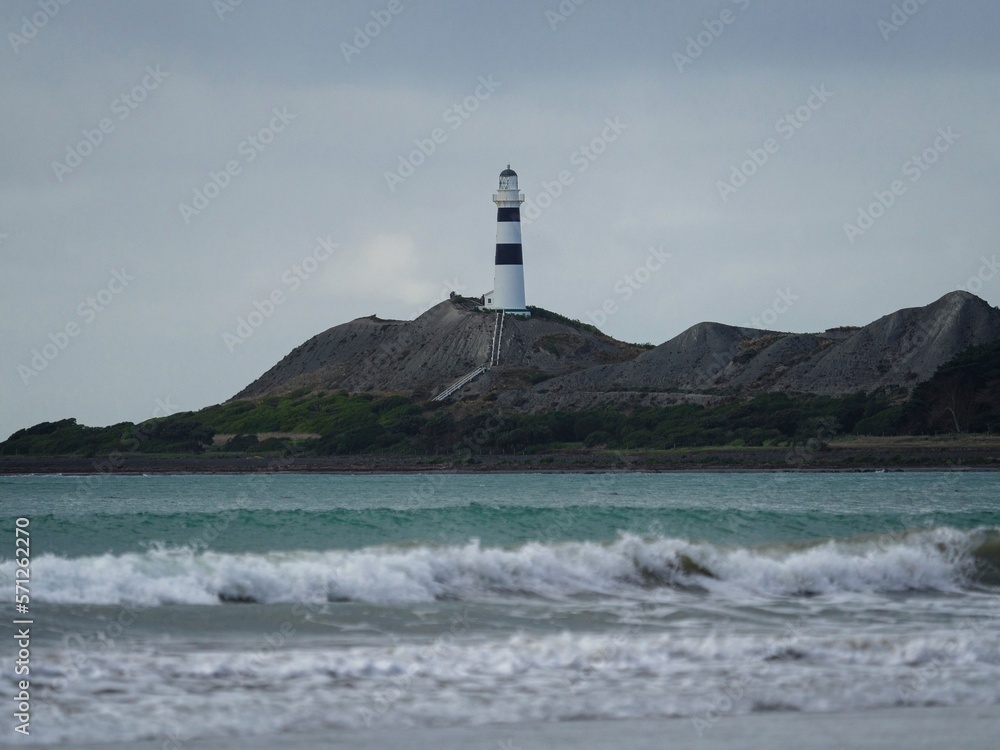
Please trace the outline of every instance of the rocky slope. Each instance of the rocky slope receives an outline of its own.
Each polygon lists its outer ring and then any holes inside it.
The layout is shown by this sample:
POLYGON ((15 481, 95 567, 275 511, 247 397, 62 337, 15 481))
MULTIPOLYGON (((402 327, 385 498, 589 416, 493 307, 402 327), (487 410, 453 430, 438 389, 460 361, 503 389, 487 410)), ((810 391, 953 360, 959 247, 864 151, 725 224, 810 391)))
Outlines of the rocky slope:
MULTIPOLYGON (((505 318, 499 364, 461 390, 460 396, 495 391, 500 406, 532 411, 555 408, 580 409, 604 404, 617 408, 691 401, 707 402, 717 393, 783 391, 836 395, 885 389, 909 389, 926 380, 945 362, 968 347, 1000 339, 1000 311, 969 292, 952 292, 928 306, 897 311, 861 328, 844 328, 809 334, 785 333, 702 322, 650 351, 626 344, 549 313, 527 319, 505 318)), ((398 391, 433 396, 463 375, 489 361, 497 316, 477 311, 473 302, 451 299, 432 308, 412 322, 363 318, 329 329, 302 344, 234 398, 255 398, 298 390, 398 391)))
POLYGON ((701 391, 719 389, 754 392, 789 391, 834 395, 889 389, 908 389, 930 378, 939 367, 964 349, 1000 339, 1000 311, 972 294, 961 291, 949 293, 929 306, 899 310, 859 329, 834 329, 818 334, 796 334, 735 327, 714 323, 697 324, 673 339, 627 363, 592 368, 545 382, 537 390, 555 392, 652 390, 657 391, 701 391))
MULTIPOLYGON (((302 388, 313 390, 383 391, 417 392, 428 396, 439 392, 459 378, 489 361, 497 322, 496 314, 477 311, 475 303, 465 300, 445 301, 433 307, 413 321, 394 321, 368 317, 335 326, 303 343, 233 398, 255 398, 286 393, 302 388)), ((638 355, 643 349, 541 313, 527 319, 505 316, 498 365, 463 389, 463 394, 494 390, 515 384, 530 385, 530 380, 577 371, 604 363, 627 361, 638 355)))

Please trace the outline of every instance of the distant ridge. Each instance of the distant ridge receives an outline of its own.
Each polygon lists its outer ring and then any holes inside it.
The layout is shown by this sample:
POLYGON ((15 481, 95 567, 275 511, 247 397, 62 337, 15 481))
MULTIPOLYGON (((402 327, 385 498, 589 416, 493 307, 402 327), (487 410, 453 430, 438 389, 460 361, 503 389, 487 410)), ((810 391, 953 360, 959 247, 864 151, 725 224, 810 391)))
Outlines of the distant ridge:
MULTIPOLYGON (((542 311, 529 319, 506 318, 499 364, 463 388, 458 395, 496 392, 504 405, 531 410, 592 406, 599 403, 622 403, 623 395, 645 394, 645 401, 700 400, 699 394, 744 393, 779 391, 832 395, 889 390, 909 391, 932 376, 940 366, 965 349, 1000 339, 1000 311, 971 293, 955 291, 926 306, 899 310, 860 328, 835 328, 822 333, 800 334, 731 326, 712 322, 699 323, 661 345, 649 350, 610 338, 588 326, 542 311)), ((385 321, 372 316, 336 326, 306 341, 233 398, 242 399, 278 395, 301 389, 418 393, 430 397, 472 370, 488 363, 496 329, 495 314, 479 312, 472 301, 457 299, 438 304, 413 321, 385 321)))
POLYGON ((756 392, 785 391, 833 395, 889 389, 909 389, 930 378, 940 366, 965 349, 1000 339, 1000 311, 972 294, 956 290, 927 306, 904 309, 883 317, 859 329, 832 329, 824 333, 798 334, 736 327, 715 323, 700 323, 628 363, 590 369, 546 382, 541 389, 699 391, 721 389, 756 392))

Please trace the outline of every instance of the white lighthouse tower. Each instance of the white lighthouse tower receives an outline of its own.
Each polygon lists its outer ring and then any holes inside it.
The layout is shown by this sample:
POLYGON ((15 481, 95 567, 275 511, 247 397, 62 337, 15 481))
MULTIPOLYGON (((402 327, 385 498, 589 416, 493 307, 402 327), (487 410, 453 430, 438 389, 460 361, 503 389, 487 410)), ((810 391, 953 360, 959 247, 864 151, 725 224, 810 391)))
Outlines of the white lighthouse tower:
POLYGON ((500 173, 498 192, 492 197, 497 206, 497 222, 494 290, 484 295, 484 308, 527 317, 531 313, 526 309, 520 222, 520 206, 524 201, 524 195, 518 191, 517 175, 509 166, 500 173))

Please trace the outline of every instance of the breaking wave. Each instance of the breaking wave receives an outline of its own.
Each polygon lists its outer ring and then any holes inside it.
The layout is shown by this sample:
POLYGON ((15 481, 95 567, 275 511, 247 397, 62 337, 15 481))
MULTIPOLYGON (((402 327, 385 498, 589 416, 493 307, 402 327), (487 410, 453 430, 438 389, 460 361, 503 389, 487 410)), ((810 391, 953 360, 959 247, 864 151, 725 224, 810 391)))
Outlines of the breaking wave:
MULTIPOLYGON (((709 595, 801 596, 853 592, 887 593, 911 591, 951 592, 1000 586, 1000 528, 985 527, 969 531, 939 527, 884 535, 795 544, 730 547, 666 537, 642 537, 624 533, 611 542, 533 542, 511 547, 488 547, 475 540, 461 545, 382 546, 351 550, 227 554, 186 548, 158 548, 143 552, 71 558, 42 554, 33 561, 32 592, 35 601, 57 604, 136 604, 143 605, 349 601, 391 605, 437 600, 481 600, 502 597, 528 597, 555 600, 583 597, 661 599, 677 590, 702 591, 709 595)), ((13 578, 13 560, 0 566, 13 578)))

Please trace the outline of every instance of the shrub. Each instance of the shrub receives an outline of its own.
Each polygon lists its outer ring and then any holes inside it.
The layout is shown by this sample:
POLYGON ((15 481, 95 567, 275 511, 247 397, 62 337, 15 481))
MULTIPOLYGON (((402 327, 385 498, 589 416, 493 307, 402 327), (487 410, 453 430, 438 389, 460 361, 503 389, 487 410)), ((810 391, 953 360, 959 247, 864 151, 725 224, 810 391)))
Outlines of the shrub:
POLYGON ((225 445, 225 450, 244 452, 251 450, 256 450, 261 446, 256 434, 239 434, 230 439, 225 445))
POLYGON ((603 431, 594 431, 588 435, 584 441, 584 446, 588 448, 606 447, 612 444, 613 438, 610 433, 603 431))

